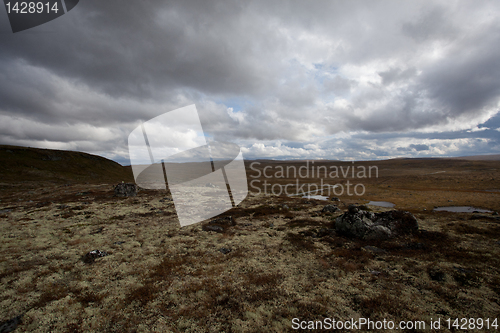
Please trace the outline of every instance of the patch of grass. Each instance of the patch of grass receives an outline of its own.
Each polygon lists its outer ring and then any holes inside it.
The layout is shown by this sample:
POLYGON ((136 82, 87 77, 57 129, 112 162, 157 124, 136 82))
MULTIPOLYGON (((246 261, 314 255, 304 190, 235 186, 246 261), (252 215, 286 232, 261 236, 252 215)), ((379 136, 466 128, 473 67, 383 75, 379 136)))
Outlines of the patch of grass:
POLYGON ((247 283, 256 285, 260 286, 267 285, 276 286, 281 281, 283 277, 280 274, 276 273, 261 273, 251 272, 245 275, 245 279, 247 283))
POLYGON ((0 272, 0 280, 5 277, 8 277, 17 273, 28 271, 35 268, 36 267, 46 264, 48 262, 45 260, 40 259, 36 259, 34 260, 30 260, 13 264, 6 270, 2 272, 0 272))
POLYGON ((97 303, 99 304, 101 302, 105 295, 100 294, 93 292, 95 291, 88 290, 84 291, 80 290, 72 290, 73 293, 76 300, 80 303, 85 307, 88 307, 90 303, 97 303))
POLYGON ((288 232, 283 239, 288 242, 294 247, 299 250, 313 251, 316 250, 316 247, 312 241, 310 240, 305 236, 298 234, 290 232, 288 232))
POLYGON ((276 206, 264 205, 254 208, 252 212, 252 210, 247 210, 248 213, 253 214, 253 217, 261 217, 270 215, 279 214, 281 211, 279 206, 276 206))
POLYGON ((54 283, 50 283, 47 285, 38 299, 33 305, 33 307, 44 307, 49 303, 53 301, 58 300, 65 297, 69 294, 69 288, 65 284, 56 282, 54 283))
POLYGON ((322 226, 325 224, 321 221, 310 219, 299 218, 288 222, 286 224, 288 227, 293 228, 309 226, 322 226))
POLYGON ((454 280, 459 283, 459 285, 466 287, 473 287, 477 288, 481 286, 482 282, 482 278, 480 274, 474 271, 466 269, 461 268, 457 268, 453 275, 454 280))
POLYGON ((485 236, 491 238, 496 239, 500 238, 500 227, 498 226, 493 226, 485 228, 480 228, 469 224, 463 223, 457 223, 459 224, 455 224, 453 229, 459 234, 476 234, 485 236))
POLYGON ((130 292, 129 292, 124 300, 125 304, 130 304, 134 302, 141 306, 143 306, 155 299, 160 289, 160 285, 156 284, 151 281, 146 281, 144 285, 134 289, 130 292))
POLYGON ((397 297, 391 293, 381 293, 375 296, 364 299, 363 298, 359 304, 359 309, 363 316, 371 318, 379 318, 385 314, 389 314, 397 316, 403 316, 405 310, 409 310, 407 304, 397 297))

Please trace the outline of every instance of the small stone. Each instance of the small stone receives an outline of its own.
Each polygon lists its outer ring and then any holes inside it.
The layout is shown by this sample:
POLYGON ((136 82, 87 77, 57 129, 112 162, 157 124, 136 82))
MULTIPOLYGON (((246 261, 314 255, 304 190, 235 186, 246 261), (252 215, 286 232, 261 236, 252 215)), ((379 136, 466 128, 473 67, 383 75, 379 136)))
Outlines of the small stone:
POLYGON ((231 249, 227 248, 220 248, 219 251, 220 252, 224 254, 226 254, 232 251, 231 249))
POLYGON ((135 197, 137 194, 137 185, 132 183, 121 183, 117 185, 116 185, 114 189, 115 196, 126 197, 135 197))
POLYGON ((99 250, 93 250, 84 255, 82 259, 84 262, 90 264, 94 262, 96 258, 107 256, 108 254, 107 252, 99 250))
POLYGON ((336 206, 331 204, 324 206, 322 210, 320 211, 323 213, 327 213, 325 212, 332 213, 333 213, 339 210, 340 209, 336 206))
POLYGON ((236 223, 232 216, 224 216, 226 217, 221 217, 213 220, 208 223, 212 224, 226 226, 232 226, 236 225, 236 223))
POLYGON ((348 212, 351 214, 355 214, 359 212, 359 208, 355 205, 349 205, 348 208, 348 212))
POLYGON ((224 228, 220 226, 214 225, 204 225, 202 228, 202 230, 207 231, 212 231, 216 232, 221 233, 224 231, 224 228))
POLYGON ((100 227, 95 230, 91 232, 90 231, 90 235, 92 235, 100 233, 104 230, 104 227, 100 227))
POLYGON ((337 197, 333 197, 332 196, 331 201, 339 201, 341 200, 337 197))

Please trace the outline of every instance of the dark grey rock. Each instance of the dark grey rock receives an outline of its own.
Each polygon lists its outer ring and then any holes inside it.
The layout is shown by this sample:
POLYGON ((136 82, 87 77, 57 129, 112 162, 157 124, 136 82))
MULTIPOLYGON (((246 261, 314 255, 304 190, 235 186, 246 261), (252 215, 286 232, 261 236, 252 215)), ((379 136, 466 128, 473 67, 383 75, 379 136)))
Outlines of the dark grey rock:
POLYGON ((219 251, 220 252, 224 254, 226 254, 232 251, 231 249, 227 248, 220 248, 219 251))
POLYGON ((340 209, 336 206, 331 204, 324 206, 322 210, 320 211, 323 213, 333 213, 339 210, 340 209))
POLYGON ((359 212, 359 208, 355 205, 352 205, 352 204, 348 206, 348 212, 351 214, 357 214, 355 213, 359 212))
POLYGON ((19 315, 19 316, 13 318, 9 320, 5 321, 0 324, 0 333, 8 333, 14 331, 21 322, 22 324, 22 319, 23 315, 19 315))
POLYGON ((224 230, 224 228, 220 226, 214 225, 204 225, 202 228, 202 230, 207 231, 212 231, 222 233, 224 230))
POLYGON ((213 220, 208 223, 212 224, 226 226, 232 226, 236 225, 236 223, 232 216, 224 216, 226 217, 221 217, 213 220))
POLYGON ((332 196, 331 201, 339 201, 341 200, 337 197, 333 197, 332 196))
POLYGON ((114 189, 114 192, 116 196, 127 197, 135 197, 137 194, 137 186, 136 184, 128 183, 121 183, 117 185, 116 185, 114 189))
POLYGON ((94 263, 95 259, 98 258, 103 257, 108 255, 108 253, 104 251, 98 250, 94 250, 85 254, 82 259, 84 262, 89 264, 94 263))
POLYGON ((213 220, 211 221, 207 224, 203 226, 202 225, 202 230, 207 231, 212 231, 222 233, 228 228, 236 225, 236 221, 231 217, 233 216, 225 216, 213 220))
POLYGON ((397 210, 385 212, 377 213, 362 210, 351 204, 348 211, 337 218, 335 224, 336 231, 341 234, 348 236, 369 240, 381 240, 414 233, 418 232, 418 223, 416 219, 411 213, 397 210))

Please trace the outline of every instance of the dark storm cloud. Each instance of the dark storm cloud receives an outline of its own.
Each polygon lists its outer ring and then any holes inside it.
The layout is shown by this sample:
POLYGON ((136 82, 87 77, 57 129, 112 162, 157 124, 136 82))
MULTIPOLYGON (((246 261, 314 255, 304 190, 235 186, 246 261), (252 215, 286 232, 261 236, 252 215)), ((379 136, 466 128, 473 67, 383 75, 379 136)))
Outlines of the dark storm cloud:
POLYGON ((429 146, 428 145, 420 144, 410 144, 409 147, 416 150, 416 151, 420 151, 429 150, 429 146))
MULTIPOLYGON (((238 26, 244 5, 229 2, 224 4, 207 2, 180 2, 176 3, 152 2, 99 1, 95 2, 83 2, 76 10, 54 22, 50 27, 55 33, 39 34, 22 33, 1 36, 2 48, 0 60, 10 65, 21 62, 25 65, 43 68, 57 76, 77 82, 114 97, 132 97, 139 100, 161 99, 166 92, 180 88, 192 88, 207 93, 247 93, 266 88, 267 82, 258 79, 265 72, 272 71, 265 63, 254 62, 255 53, 265 54, 267 49, 257 50, 247 47, 234 31, 243 28, 238 26)), ((265 44, 265 37, 254 33, 260 44, 265 44)), ((269 45, 279 46, 279 42, 269 39, 269 45)), ((248 29, 246 38, 251 39, 252 32, 248 29)))
POLYGON ((436 6, 421 11, 417 19, 412 21, 403 23, 402 26, 402 33, 419 42, 430 40, 455 38, 458 33, 457 29, 451 24, 447 16, 453 9, 449 7, 452 10, 447 10, 443 7, 436 6))
POLYGON ((494 147, 496 127, 487 122, 498 110, 500 98, 500 26, 495 18, 500 6, 492 2, 459 2, 451 4, 422 1, 408 3, 307 1, 299 2, 262 1, 154 1, 126 2, 114 0, 82 2, 66 15, 39 27, 15 34, 2 21, 0 37, 0 91, 1 143, 77 149, 105 153, 119 160, 126 154, 126 137, 138 122, 192 103, 197 104, 204 131, 214 139, 235 141, 262 154, 332 157, 356 151, 362 156, 382 156, 408 148, 409 153, 443 153, 447 146, 423 142, 394 143, 392 149, 387 140, 397 141, 405 132, 414 133, 411 140, 442 140, 484 138, 494 147), (329 137, 341 133, 359 133, 346 135, 352 142, 336 142, 336 148, 324 146, 329 137), (483 122, 490 130, 466 132, 483 122), (303 147, 286 146, 286 142, 305 142, 303 147), (371 134, 374 139, 368 147, 367 138, 371 134), (446 138, 438 138, 441 131, 446 138))

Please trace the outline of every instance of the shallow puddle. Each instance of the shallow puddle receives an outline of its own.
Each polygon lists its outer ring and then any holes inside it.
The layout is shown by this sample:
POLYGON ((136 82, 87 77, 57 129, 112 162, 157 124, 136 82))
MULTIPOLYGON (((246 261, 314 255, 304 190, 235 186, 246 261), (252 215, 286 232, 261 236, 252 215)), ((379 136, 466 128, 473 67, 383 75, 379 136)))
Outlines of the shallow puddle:
POLYGON ((301 197, 304 198, 309 199, 324 200, 328 200, 328 196, 318 195, 305 195, 301 197))
POLYGON ((492 211, 484 209, 474 207, 466 206, 448 206, 444 207, 438 207, 432 210, 435 211, 458 212, 461 213, 471 213, 475 212, 484 213, 492 213, 492 211))
POLYGON ((367 204, 370 205, 377 206, 379 207, 392 208, 396 205, 390 202, 380 201, 371 201, 367 204))

